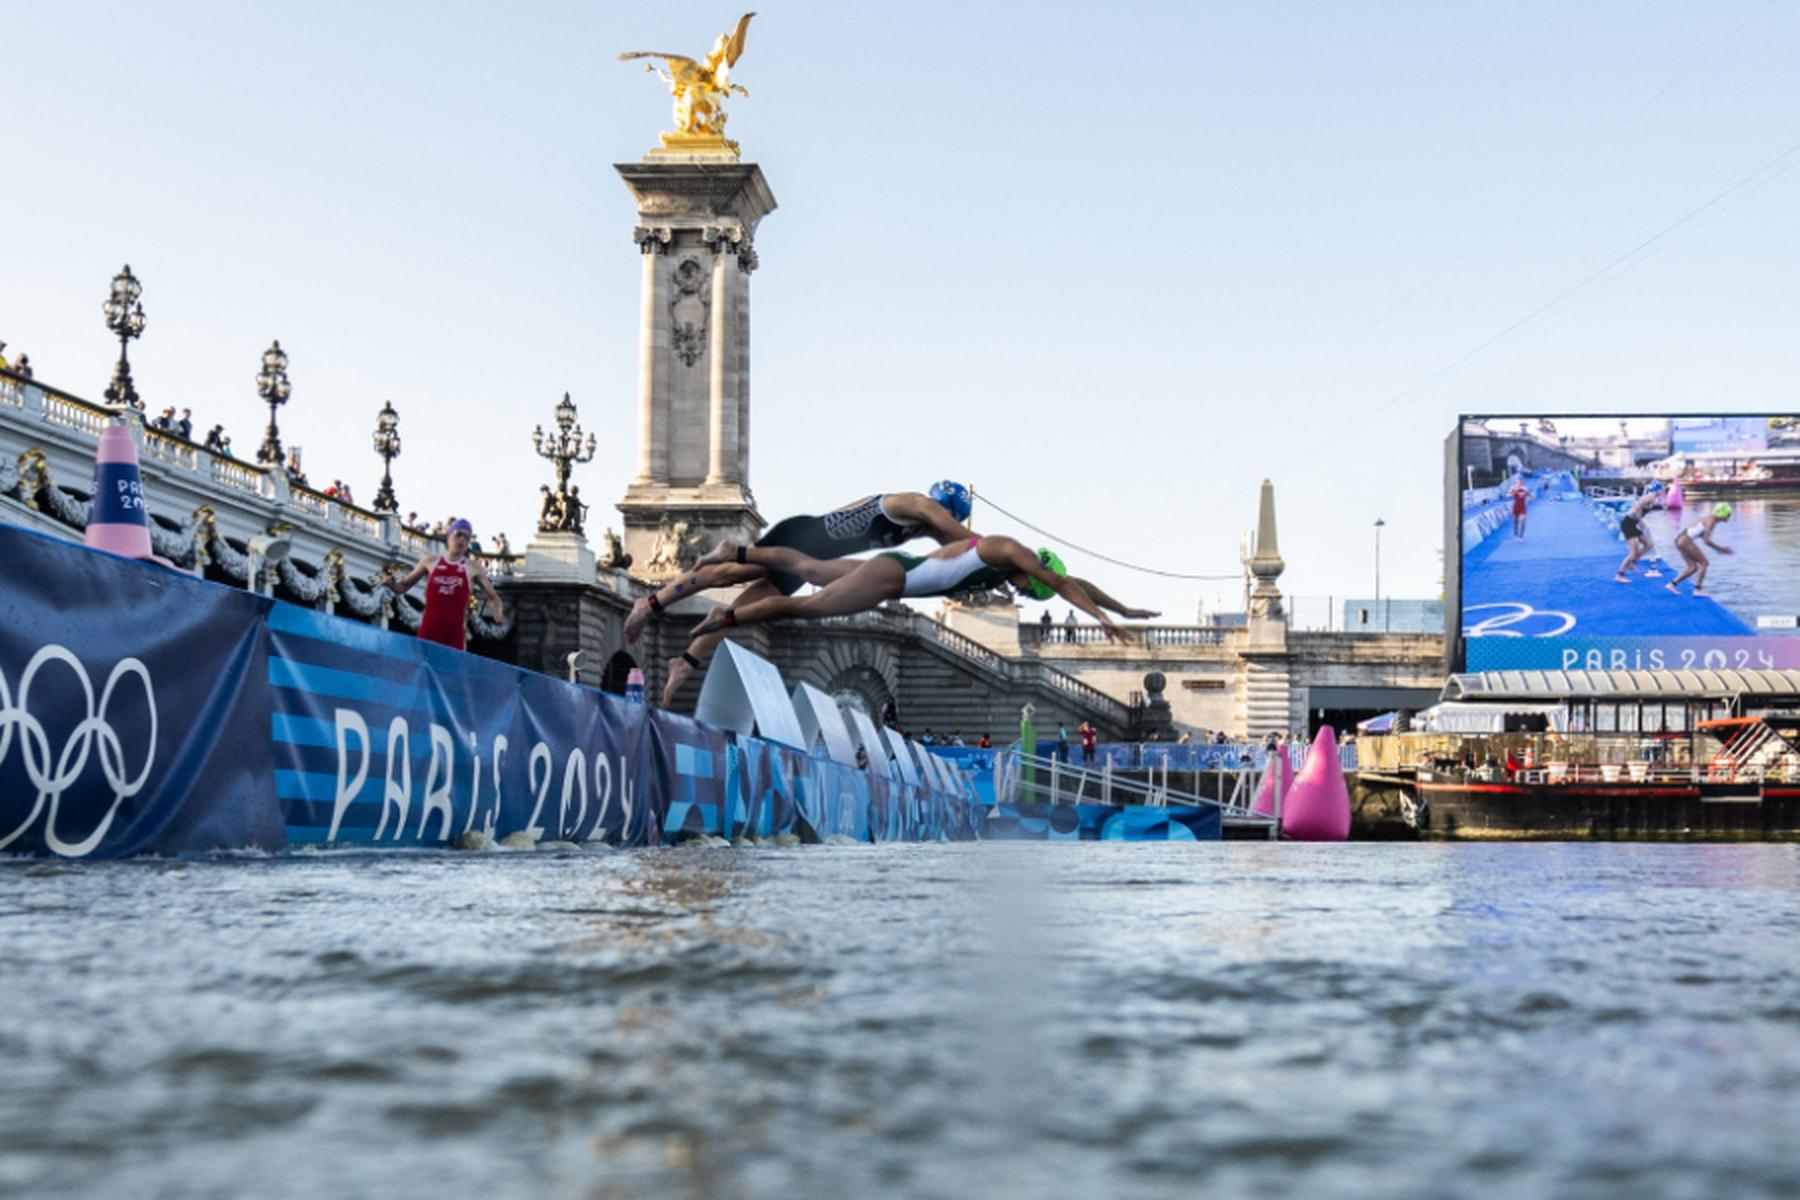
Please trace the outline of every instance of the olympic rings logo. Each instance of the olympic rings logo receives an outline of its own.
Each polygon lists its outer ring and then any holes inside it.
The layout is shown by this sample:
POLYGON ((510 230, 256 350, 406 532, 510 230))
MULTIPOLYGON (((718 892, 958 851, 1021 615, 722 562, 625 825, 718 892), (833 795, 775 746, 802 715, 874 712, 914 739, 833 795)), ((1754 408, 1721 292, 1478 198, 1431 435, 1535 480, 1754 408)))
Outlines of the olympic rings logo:
POLYGON ((1464 606, 1464 637, 1471 638, 1487 636, 1508 637, 1553 637, 1565 634, 1577 625, 1573 614, 1552 610, 1535 610, 1531 605, 1519 602, 1495 602, 1464 606), (1504 610, 1469 624, 1470 615, 1485 609, 1504 610))
POLYGON ((14 740, 18 740, 23 768, 37 795, 31 811, 15 829, 0 836, 0 851, 16 840, 45 812, 44 843, 55 853, 76 858, 90 853, 105 835, 123 802, 142 792, 154 763, 158 718, 152 682, 144 664, 137 657, 124 657, 112 668, 96 701, 92 682, 79 659, 62 645, 48 644, 39 649, 20 675, 16 704, 4 676, 0 673, 0 766, 4 765, 14 740), (41 671, 51 664, 61 664, 76 678, 84 700, 84 715, 53 755, 49 731, 30 712, 31 693, 41 671), (95 757, 113 797, 112 805, 90 834, 75 841, 64 840, 57 829, 60 801, 86 770, 90 754, 95 757), (129 777, 124 747, 108 716, 117 687, 128 675, 138 679, 149 718, 148 743, 140 769, 129 777))

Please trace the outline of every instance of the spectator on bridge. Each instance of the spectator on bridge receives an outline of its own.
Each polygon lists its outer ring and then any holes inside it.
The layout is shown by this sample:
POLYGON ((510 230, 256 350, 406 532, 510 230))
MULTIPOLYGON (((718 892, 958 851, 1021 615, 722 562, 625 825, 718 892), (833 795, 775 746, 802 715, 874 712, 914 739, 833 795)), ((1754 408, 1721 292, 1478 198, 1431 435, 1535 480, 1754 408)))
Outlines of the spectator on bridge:
POLYGON ((0 370, 11 370, 11 363, 4 357, 4 352, 6 344, 3 340, 0 340, 0 370))
POLYGON ((1049 643, 1052 639, 1054 624, 1051 613, 1046 609, 1041 615, 1039 620, 1040 630, 1040 643, 1049 643))
POLYGON ((1077 640, 1077 617, 1074 609, 1070 609, 1066 615, 1064 622, 1065 630, 1065 641, 1073 645, 1077 640))
POLYGON ((1084 720, 1079 728, 1079 733, 1083 754, 1083 765, 1091 765, 1094 761, 1097 745, 1097 733, 1088 721, 1084 720))
POLYGON ((931 727, 926 728, 920 740, 921 744, 927 747, 935 746, 938 742, 935 734, 931 727))
POLYGON ((1229 744, 1229 739, 1226 731, 1221 729, 1214 734, 1213 743, 1217 745, 1225 745, 1229 744))
POLYGON ((191 408, 183 408, 181 416, 174 424, 175 432, 184 440, 191 441, 193 430, 193 421, 191 408))
POLYGON ((976 748, 983 749, 990 749, 992 746, 992 741, 989 733, 985 732, 981 734, 976 743, 976 748))
POLYGON ((166 406, 150 423, 152 427, 162 431, 173 432, 175 427, 175 410, 173 406, 166 406))
POLYGON ((1188 745, 1192 740, 1191 731, 1183 730, 1177 739, 1175 744, 1182 745, 1188 745))
POLYGON ((1055 757, 1064 762, 1069 762, 1068 750, 1069 734, 1066 723, 1059 724, 1055 752, 1055 757))
POLYGON ((967 743, 961 734, 958 732, 952 734, 950 745, 954 747, 965 747, 967 743))
POLYGON ((30 364, 29 356, 24 353, 20 353, 17 360, 12 369, 15 374, 26 379, 34 378, 33 370, 30 364))
POLYGON ((403 594, 422 578, 427 579, 425 608, 419 624, 418 637, 459 650, 465 650, 468 608, 474 587, 480 585, 495 623, 505 622, 503 605, 481 562, 468 554, 473 528, 467 520, 457 518, 449 522, 445 553, 433 559, 430 555, 422 557, 406 575, 397 581, 385 581, 395 595, 403 594))

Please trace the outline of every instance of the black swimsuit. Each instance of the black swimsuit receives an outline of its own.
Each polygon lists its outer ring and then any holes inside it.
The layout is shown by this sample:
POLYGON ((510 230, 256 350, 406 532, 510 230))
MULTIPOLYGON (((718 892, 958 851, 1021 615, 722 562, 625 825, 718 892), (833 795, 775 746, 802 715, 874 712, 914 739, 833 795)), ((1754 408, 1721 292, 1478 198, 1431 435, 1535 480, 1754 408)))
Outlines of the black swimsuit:
MULTIPOLYGON (((791 548, 816 559, 831 560, 862 551, 885 549, 900 545, 920 535, 922 527, 902 525, 888 517, 882 505, 883 495, 875 495, 857 503, 819 516, 806 515, 790 517, 780 521, 755 543, 759 546, 791 548)), ((769 580, 783 595, 791 595, 803 585, 804 579, 786 572, 770 571, 769 580)))

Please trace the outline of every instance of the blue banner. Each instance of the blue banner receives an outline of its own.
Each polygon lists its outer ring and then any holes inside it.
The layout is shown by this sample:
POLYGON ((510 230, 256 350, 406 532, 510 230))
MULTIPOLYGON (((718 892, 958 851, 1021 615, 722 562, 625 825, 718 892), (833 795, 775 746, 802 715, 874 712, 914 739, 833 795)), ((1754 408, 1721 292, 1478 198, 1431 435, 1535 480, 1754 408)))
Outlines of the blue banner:
POLYGON ((268 800, 268 757, 269 695, 258 677, 267 653, 264 619, 273 602, 246 592, 199 582, 170 571, 0 525, 0 852, 78 857, 165 854, 254 846, 273 851, 287 847, 279 812, 268 800))
POLYGON ((868 839, 944 837, 970 828, 966 802, 931 788, 902 789, 888 779, 472 655, 0 524, 0 839, 0 853, 110 857, 325 844, 375 847, 444 845, 470 834, 638 847, 703 834, 731 837, 800 833, 868 839))

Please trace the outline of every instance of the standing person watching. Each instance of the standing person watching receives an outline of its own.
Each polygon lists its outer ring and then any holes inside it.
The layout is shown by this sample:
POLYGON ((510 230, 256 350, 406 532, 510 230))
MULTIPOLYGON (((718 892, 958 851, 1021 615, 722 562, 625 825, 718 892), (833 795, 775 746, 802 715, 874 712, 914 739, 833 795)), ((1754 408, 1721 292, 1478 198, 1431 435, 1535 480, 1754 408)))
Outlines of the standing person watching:
POLYGON ((1084 765, 1091 765, 1094 760, 1097 743, 1097 733, 1088 721, 1084 720, 1078 730, 1082 748, 1084 765))
POLYGON ((396 595, 403 594, 422 578, 427 578, 425 607, 417 633, 420 638, 460 650, 466 647, 466 615, 475 582, 481 586, 494 621, 503 624, 505 619, 502 602, 480 561, 468 556, 473 526, 465 519, 457 518, 448 522, 446 554, 434 558, 423 556, 406 575, 387 584, 396 595))

